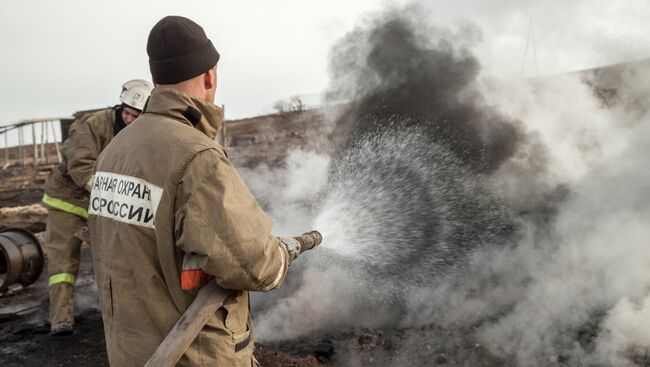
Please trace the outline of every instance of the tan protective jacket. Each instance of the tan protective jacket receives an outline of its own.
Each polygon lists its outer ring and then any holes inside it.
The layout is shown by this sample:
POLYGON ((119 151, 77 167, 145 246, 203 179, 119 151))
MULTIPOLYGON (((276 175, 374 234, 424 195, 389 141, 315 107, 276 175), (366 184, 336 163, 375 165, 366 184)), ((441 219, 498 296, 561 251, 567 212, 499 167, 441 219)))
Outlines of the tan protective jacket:
POLYGON ((222 109, 174 90, 155 88, 142 115, 127 128, 129 132, 117 136, 101 155, 96 166, 89 209, 91 240, 102 310, 109 361, 112 366, 143 366, 196 295, 197 287, 211 275, 221 287, 232 290, 223 307, 212 317, 180 361, 179 366, 251 366, 252 346, 248 291, 265 291, 278 287, 284 279, 288 264, 287 249, 271 233, 272 223, 260 207, 229 160, 223 148, 214 141, 223 116, 222 109))
POLYGON ((89 194, 84 187, 91 177, 97 157, 113 138, 116 111, 113 107, 95 112, 83 115, 73 122, 70 128, 68 138, 63 142, 61 152, 64 160, 51 171, 46 181, 43 202, 49 206, 84 218, 88 217, 87 209, 89 202, 89 194))

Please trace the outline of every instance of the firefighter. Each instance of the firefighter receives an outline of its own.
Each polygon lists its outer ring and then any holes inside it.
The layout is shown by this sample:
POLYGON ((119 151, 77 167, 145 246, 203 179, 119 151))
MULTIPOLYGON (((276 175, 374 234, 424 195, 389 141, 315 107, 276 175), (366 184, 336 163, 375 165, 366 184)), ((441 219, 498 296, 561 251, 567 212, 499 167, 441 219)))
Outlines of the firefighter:
POLYGON ((71 124, 69 136, 62 145, 63 161, 53 169, 46 180, 45 193, 42 201, 48 209, 45 244, 48 262, 50 303, 50 313, 51 335, 69 335, 73 333, 74 317, 74 286, 80 263, 80 249, 83 238, 87 236, 87 229, 86 225, 91 177, 96 160, 100 153, 116 135, 139 115, 152 89, 152 85, 148 81, 136 79, 127 82, 123 85, 120 97, 121 105, 82 115, 71 124))
POLYGON ((151 30, 147 44, 150 68, 155 87, 142 114, 129 128, 129 134, 118 135, 100 156, 96 165, 89 209, 89 227, 96 272, 100 271, 98 284, 109 362, 113 366, 143 366, 196 296, 198 289, 212 280, 230 293, 222 306, 208 321, 179 362, 179 366, 251 366, 253 346, 248 291, 267 291, 281 286, 290 262, 312 246, 302 246, 292 239, 281 239, 271 234, 272 224, 244 183, 222 147, 215 140, 223 119, 223 110, 214 104, 219 54, 200 26, 185 17, 168 16, 159 21, 151 30))

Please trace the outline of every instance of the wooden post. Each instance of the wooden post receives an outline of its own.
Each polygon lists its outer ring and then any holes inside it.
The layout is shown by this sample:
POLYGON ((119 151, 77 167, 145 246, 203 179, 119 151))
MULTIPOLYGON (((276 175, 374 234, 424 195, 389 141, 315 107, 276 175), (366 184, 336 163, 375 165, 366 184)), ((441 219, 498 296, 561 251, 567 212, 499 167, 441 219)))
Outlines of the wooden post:
POLYGON ((4 135, 5 153, 5 165, 8 165, 9 163, 9 156, 8 137, 8 131, 4 131, 4 135))
POLYGON ((59 144, 56 139, 56 135, 52 120, 47 123, 50 127, 52 132, 53 138, 53 142, 54 140, 57 156, 59 164, 61 161, 62 163, 62 157, 59 148, 59 144))
POLYGON ((47 163, 47 153, 45 148, 44 139, 44 124, 45 123, 41 122, 39 123, 40 127, 40 147, 41 153, 40 151, 41 160, 42 162, 47 163))
MULTIPOLYGON (((45 131, 45 141, 46 147, 49 143, 49 132, 47 122, 43 122, 45 131)), ((46 164, 49 164, 49 148, 47 152, 46 150, 46 164)))
POLYGON ((22 152, 21 157, 22 165, 25 166, 27 161, 27 152, 25 130, 24 126, 21 126, 20 130, 21 132, 21 142, 22 152))
POLYGON ((20 163, 23 167, 25 164, 24 156, 23 141, 23 131, 22 126, 19 126, 18 129, 18 138, 19 142, 18 146, 20 161, 20 163))
POLYGON ((35 167, 37 165, 38 151, 36 140, 35 126, 35 122, 31 124, 32 137, 33 155, 32 163, 35 167))
POLYGON ((17 151, 17 153, 16 160, 18 164, 21 164, 21 157, 22 153, 21 142, 21 131, 20 127, 18 127, 16 128, 18 140, 17 151))

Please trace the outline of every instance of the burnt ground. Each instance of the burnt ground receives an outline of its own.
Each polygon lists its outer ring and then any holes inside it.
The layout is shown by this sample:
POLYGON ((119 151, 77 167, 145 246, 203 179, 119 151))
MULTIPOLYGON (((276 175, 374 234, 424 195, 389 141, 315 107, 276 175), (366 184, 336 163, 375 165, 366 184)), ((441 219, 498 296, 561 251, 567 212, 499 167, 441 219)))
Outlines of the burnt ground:
POLYGON ((37 166, 14 166, 0 169, 0 207, 9 207, 27 205, 39 202, 43 195, 43 188, 46 178, 50 171, 55 166, 52 164, 37 166))
MULTIPOLYGON (((50 337, 49 332, 48 312, 47 273, 43 272, 37 282, 23 289, 18 289, 12 294, 0 296, 0 366, 6 367, 31 366, 50 366, 67 367, 88 366, 99 367, 108 366, 103 328, 92 271, 90 249, 86 245, 82 249, 82 260, 80 272, 76 285, 75 304, 75 333, 70 336, 50 337)), ((288 353, 270 346, 258 346, 256 354, 263 366, 274 367, 287 366, 302 367, 319 366, 320 364, 313 353, 305 352, 288 353)))
POLYGON ((89 248, 85 246, 82 249, 82 264, 77 282, 75 307, 78 313, 76 317, 75 334, 67 337, 49 337, 47 278, 45 270, 41 275, 38 281, 14 294, 0 298, 0 366, 108 366, 105 349, 101 315, 99 311, 91 265, 89 248), (26 309, 21 315, 10 315, 14 312, 19 312, 26 309))
MULTIPOLYGON (((343 331, 330 335, 313 335, 297 340, 261 345, 257 343, 255 355, 262 366, 273 367, 354 366, 508 366, 513 364, 493 354, 467 336, 472 334, 469 330, 450 330, 434 325, 414 329, 355 330, 343 331)), ((6 367, 21 366, 88 366, 99 367, 108 366, 105 348, 103 330, 92 272, 89 247, 83 246, 82 251, 82 265, 76 288, 76 322, 74 335, 65 337, 49 337, 47 278, 45 271, 37 282, 13 294, 0 297, 0 366, 6 367)))
POLYGON ((436 325, 428 325, 423 327, 406 329, 390 328, 379 330, 351 330, 330 335, 319 335, 289 342, 275 344, 271 345, 278 350, 292 355, 313 356, 324 365, 330 366, 443 366, 500 367, 515 366, 512 362, 494 354, 481 345, 476 343, 470 335, 469 330, 458 329, 454 330, 446 329, 436 325))
POLYGON ((85 311, 76 318, 75 334, 67 337, 49 337, 49 324, 45 321, 31 323, 10 325, 1 329, 0 344, 0 364, 7 367, 20 366, 108 366, 104 342, 102 323, 100 313, 96 311, 85 311))

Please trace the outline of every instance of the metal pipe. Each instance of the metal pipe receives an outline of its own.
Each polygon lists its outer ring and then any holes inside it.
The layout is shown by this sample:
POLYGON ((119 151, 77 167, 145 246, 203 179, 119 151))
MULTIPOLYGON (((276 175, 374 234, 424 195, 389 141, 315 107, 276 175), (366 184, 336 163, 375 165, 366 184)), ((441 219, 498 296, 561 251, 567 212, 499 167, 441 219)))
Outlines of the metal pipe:
POLYGON ((45 255, 40 241, 28 230, 16 228, 9 228, 0 231, 0 291, 3 291, 13 284, 18 283, 25 287, 35 282, 41 274, 44 266, 45 255))
POLYGON ((313 230, 295 238, 301 245, 301 252, 311 249, 319 245, 322 241, 322 234, 315 230, 313 230))

